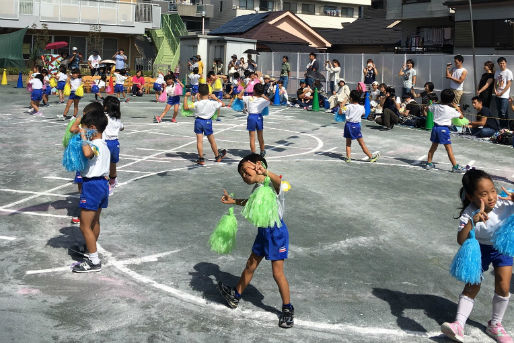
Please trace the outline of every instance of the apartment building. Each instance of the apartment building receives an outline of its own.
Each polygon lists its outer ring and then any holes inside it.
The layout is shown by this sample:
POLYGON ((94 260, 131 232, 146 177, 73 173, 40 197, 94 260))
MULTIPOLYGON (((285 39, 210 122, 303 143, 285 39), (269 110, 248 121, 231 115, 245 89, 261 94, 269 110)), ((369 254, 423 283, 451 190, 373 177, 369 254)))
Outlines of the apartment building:
MULTIPOLYGON (((29 27, 31 33, 25 36, 23 44, 23 51, 25 59, 30 54, 34 45, 35 35, 44 34, 48 42, 64 41, 68 42, 68 52, 73 47, 77 47, 85 56, 95 49, 99 50, 102 57, 109 58, 115 53, 117 49, 124 48, 129 58, 129 65, 133 67, 136 54, 134 43, 136 36, 145 34, 146 30, 160 28, 161 22, 161 8, 157 5, 150 2, 133 0, 2 0, 0 8, 0 33, 10 32, 22 28, 29 27)), ((60 53, 63 49, 47 52, 60 53)))

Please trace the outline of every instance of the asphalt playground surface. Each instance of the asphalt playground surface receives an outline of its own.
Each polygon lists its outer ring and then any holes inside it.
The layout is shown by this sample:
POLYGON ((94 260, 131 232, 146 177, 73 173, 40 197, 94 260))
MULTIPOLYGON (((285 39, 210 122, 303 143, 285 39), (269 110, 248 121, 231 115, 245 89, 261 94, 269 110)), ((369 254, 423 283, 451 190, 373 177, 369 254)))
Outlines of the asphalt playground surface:
MULTIPOLYGON (((44 108, 42 119, 24 113, 30 99, 26 90, 0 87, 0 310, 1 342, 448 342, 438 333, 441 322, 454 320, 456 302, 463 286, 449 275, 449 265, 458 248, 456 240, 461 175, 453 174, 443 147, 435 155, 436 170, 427 171, 421 168, 430 144, 429 132, 400 127, 383 133, 374 123, 363 121, 363 136, 371 152, 381 151, 382 157, 374 164, 363 161, 364 155, 355 142, 352 163, 344 163, 343 123, 336 123, 330 114, 274 106, 263 122, 269 168, 293 186, 286 196, 285 220, 290 232, 290 254, 285 266, 295 312, 295 328, 284 330, 277 326, 281 300, 267 260, 262 262, 236 311, 225 306, 215 287, 218 281, 235 285, 249 255, 256 231, 235 209, 239 224, 236 249, 230 254, 221 256, 209 250, 208 237, 228 207, 219 201, 225 189, 244 199, 252 190, 237 173, 237 163, 249 150, 245 115, 223 108, 220 122, 213 123, 218 147, 228 149, 228 156, 217 164, 206 140, 204 146, 207 162, 203 167, 196 165, 196 142, 193 130, 193 118, 178 116, 178 123, 170 123, 170 113, 160 125, 153 122, 153 116, 161 112, 163 104, 151 102, 153 95, 133 99, 121 107, 125 131, 120 133, 121 157, 118 166, 119 185, 102 214, 99 252, 104 267, 100 273, 73 274, 69 267, 80 257, 71 250, 84 243, 79 228, 69 222, 78 211, 78 189, 72 182, 73 174, 65 171, 61 164, 63 148, 61 142, 67 122, 58 122, 55 117, 65 109, 51 96, 51 107, 44 108)), ((453 147, 458 163, 484 169, 495 176, 497 186, 514 187, 514 152, 512 148, 453 136, 453 147)), ((466 330, 466 342, 494 342, 483 332, 490 316, 495 277, 488 271, 466 330)), ((503 322, 507 330, 514 330, 514 311, 509 307, 503 322)), ((89 94, 80 102, 80 111, 93 98, 89 94)))

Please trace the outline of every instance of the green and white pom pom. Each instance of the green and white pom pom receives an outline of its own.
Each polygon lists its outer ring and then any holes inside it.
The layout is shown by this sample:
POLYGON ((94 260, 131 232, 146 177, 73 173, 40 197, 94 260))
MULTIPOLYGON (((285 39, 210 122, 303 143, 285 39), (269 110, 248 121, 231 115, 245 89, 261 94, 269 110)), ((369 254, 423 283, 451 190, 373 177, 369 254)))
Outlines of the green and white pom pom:
POLYGON ((250 196, 242 212, 243 216, 253 224, 258 227, 275 227, 273 226, 281 227, 281 222, 278 211, 277 196, 276 192, 270 185, 271 180, 267 175, 263 184, 264 185, 257 188, 250 196))
POLYGON ((209 239, 209 243, 212 251, 214 251, 220 254, 226 254, 230 253, 233 249, 235 245, 236 236, 237 230, 237 220, 234 214, 234 208, 232 207, 228 210, 228 214, 223 215, 209 239))
POLYGON ((62 143, 65 148, 68 146, 70 138, 72 137, 73 133, 70 132, 70 129, 73 124, 75 120, 75 118, 72 118, 68 124, 63 138, 62 143))

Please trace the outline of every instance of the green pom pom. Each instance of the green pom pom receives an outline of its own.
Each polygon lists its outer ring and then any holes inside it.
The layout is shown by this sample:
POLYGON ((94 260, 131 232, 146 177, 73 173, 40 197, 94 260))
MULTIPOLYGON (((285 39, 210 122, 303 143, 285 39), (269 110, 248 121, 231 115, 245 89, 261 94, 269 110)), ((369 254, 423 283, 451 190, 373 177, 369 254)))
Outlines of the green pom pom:
POLYGON ((188 102, 188 104, 189 110, 185 110, 182 103, 180 106, 180 109, 182 116, 186 117, 193 116, 194 114, 194 103, 192 102, 188 102))
POLYGON ((456 126, 461 127, 469 124, 471 122, 466 118, 461 119, 459 118, 453 118, 452 120, 452 124, 456 126))
POLYGON ((242 212, 243 216, 253 224, 258 227, 273 227, 276 225, 280 228, 281 223, 278 211, 277 196, 274 189, 270 185, 270 178, 266 177, 263 185, 258 188, 252 193, 245 206, 242 212))
POLYGON ((70 129, 73 124, 75 120, 75 118, 72 118, 66 128, 66 130, 63 138, 62 143, 65 148, 68 146, 70 138, 71 138, 73 134, 70 131, 70 129))
POLYGON ((214 251, 220 254, 227 254, 231 252, 235 246, 235 242, 237 230, 237 220, 234 214, 234 208, 230 207, 228 213, 228 214, 223 215, 209 239, 209 243, 212 251, 214 251))

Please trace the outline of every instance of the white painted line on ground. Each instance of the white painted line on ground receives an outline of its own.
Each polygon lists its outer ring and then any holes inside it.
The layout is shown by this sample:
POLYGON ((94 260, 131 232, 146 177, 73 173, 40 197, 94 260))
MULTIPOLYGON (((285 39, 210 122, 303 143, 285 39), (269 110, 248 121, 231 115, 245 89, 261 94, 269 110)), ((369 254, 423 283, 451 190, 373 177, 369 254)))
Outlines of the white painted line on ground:
POLYGON ((71 197, 78 198, 79 196, 75 194, 59 194, 55 193, 39 192, 30 191, 20 190, 8 189, 4 189, 0 188, 0 191, 13 193, 28 194, 34 194, 42 196, 49 196, 66 197, 64 198, 71 197))
POLYGON ((418 165, 422 163, 422 162, 426 157, 426 155, 421 155, 423 156, 418 157, 416 161, 412 164, 417 165, 418 165))
POLYGON ((67 181, 71 181, 75 180, 73 178, 69 178, 54 176, 47 176, 42 178, 46 179, 63 180, 67 181))
POLYGON ((467 165, 469 166, 473 166, 474 165, 476 161, 474 160, 472 160, 468 162, 467 165))
POLYGON ((58 215, 46 213, 41 213, 29 211, 20 210, 16 210, 3 208, 0 207, 0 211, 5 212, 19 214, 31 215, 38 216, 50 217, 61 218, 71 218, 70 216, 62 215, 58 215))
POLYGON ((67 271, 71 271, 71 266, 67 266, 65 267, 61 267, 45 269, 37 270, 30 270, 25 272, 26 275, 42 274, 49 273, 60 272, 67 271))
POLYGON ((157 262, 159 258, 172 254, 182 251, 184 249, 176 249, 178 250, 169 251, 141 257, 136 258, 132 258, 120 261, 121 265, 126 265, 139 264, 149 262, 157 262))
POLYGON ((151 172, 146 171, 140 171, 132 170, 128 170, 122 169, 124 170, 119 170, 119 171, 128 173, 132 173, 147 174, 151 172))
POLYGON ((16 239, 16 237, 8 236, 0 236, 0 239, 5 240, 11 241, 16 239))
POLYGON ((154 149, 146 148, 142 148, 136 147, 135 149, 137 150, 152 151, 166 152, 168 150, 154 149))
MULTIPOLYGON (((2 206, 3 209, 14 206, 15 205, 31 200, 40 196, 39 194, 34 194, 34 195, 8 204, 2 206)), ((41 193, 50 193, 53 191, 66 187, 71 185, 70 183, 66 183, 66 184, 61 185, 45 191, 41 193)))

